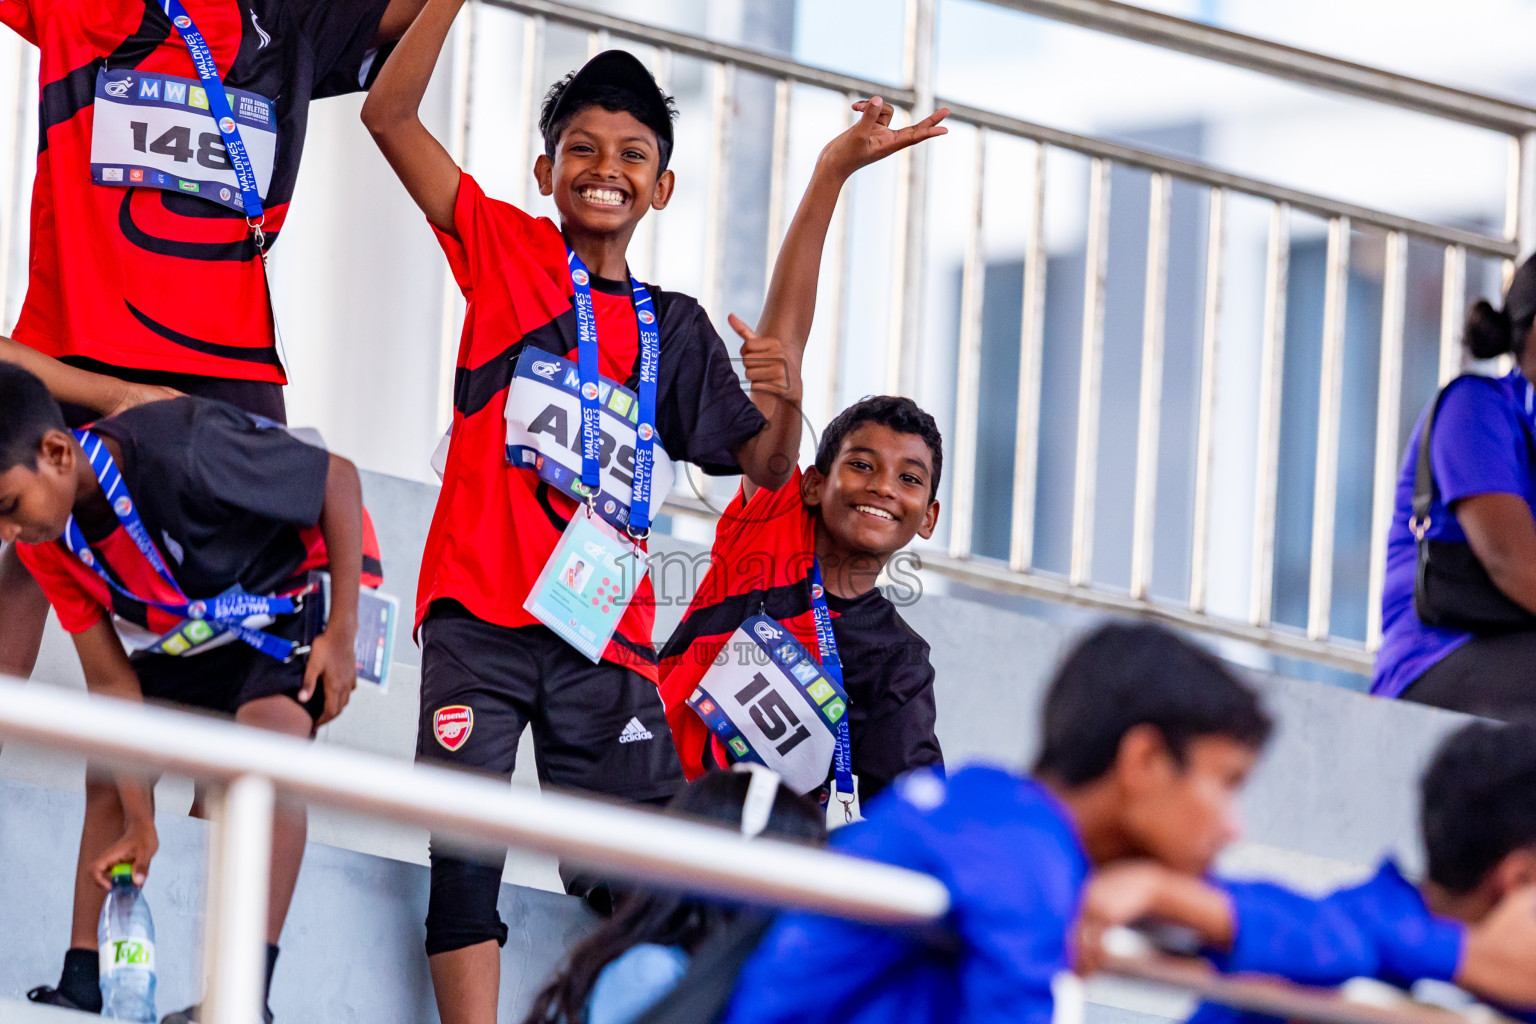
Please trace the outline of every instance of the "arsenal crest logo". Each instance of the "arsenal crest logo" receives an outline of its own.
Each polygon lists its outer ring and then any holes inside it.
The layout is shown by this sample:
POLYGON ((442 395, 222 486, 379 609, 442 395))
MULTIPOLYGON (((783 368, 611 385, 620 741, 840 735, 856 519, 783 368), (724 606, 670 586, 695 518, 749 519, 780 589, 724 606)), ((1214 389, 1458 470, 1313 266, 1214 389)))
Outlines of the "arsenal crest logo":
POLYGON ((473 726, 473 709, 463 705, 454 705, 441 708, 436 711, 433 718, 433 727, 436 740, 447 750, 456 751, 462 747, 471 733, 473 726))

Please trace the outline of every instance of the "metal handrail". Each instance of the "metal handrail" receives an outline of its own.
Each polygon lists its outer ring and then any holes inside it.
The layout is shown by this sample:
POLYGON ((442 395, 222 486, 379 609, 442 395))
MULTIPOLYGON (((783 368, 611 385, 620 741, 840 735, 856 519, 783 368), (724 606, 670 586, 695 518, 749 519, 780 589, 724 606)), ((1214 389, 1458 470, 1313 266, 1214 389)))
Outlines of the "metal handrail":
POLYGON ((1111 0, 985 0, 991 4, 1213 60, 1269 75, 1512 135, 1536 131, 1536 108, 1491 96, 1425 81, 1111 0))
MULTIPOLYGON (((719 826, 696 823, 589 798, 521 790, 499 781, 274 734, 234 723, 0 677, 0 738, 88 756, 97 765, 132 771, 175 773, 210 785, 211 839, 203 960, 208 977, 203 1008, 207 1024, 255 1024, 261 1019, 270 842, 276 799, 285 797, 490 842, 561 856, 617 877, 772 907, 798 907, 879 925, 934 925, 950 910, 949 890, 936 878, 911 870, 776 840, 749 839, 719 826)), ((1333 992, 1269 980, 1219 977, 1208 966, 1141 951, 1128 956, 1106 935, 1106 974, 1175 989, 1241 1009, 1327 1024, 1431 1024, 1444 1016, 1413 1007, 1385 1008, 1352 1005, 1333 992)), ((1058 1020, 1079 1019, 1084 993, 1081 984, 1057 992, 1058 1020)))
POLYGON ((949 892, 939 881, 923 874, 776 840, 749 839, 721 828, 591 799, 520 789, 486 778, 290 738, 215 719, 0 678, 0 738, 86 755, 93 763, 134 771, 171 773, 213 784, 208 905, 204 929, 205 1019, 210 1024, 258 1024, 262 1002, 271 832, 275 801, 285 797, 474 839, 552 854, 617 877, 770 906, 794 906, 882 924, 922 924, 941 918, 949 908, 949 892))

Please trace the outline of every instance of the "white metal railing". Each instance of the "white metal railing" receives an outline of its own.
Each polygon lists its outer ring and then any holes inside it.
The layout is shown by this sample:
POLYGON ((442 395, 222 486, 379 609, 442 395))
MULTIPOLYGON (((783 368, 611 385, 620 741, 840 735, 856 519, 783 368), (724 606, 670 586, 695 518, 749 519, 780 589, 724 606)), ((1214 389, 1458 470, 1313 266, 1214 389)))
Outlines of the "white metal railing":
MULTIPOLYGON (((925 566, 967 583, 1162 620, 1289 655, 1365 671, 1380 637, 1379 607, 1396 469, 1409 240, 1438 246, 1445 268, 1440 339, 1442 381, 1459 366, 1459 334, 1468 256, 1501 261, 1507 278, 1516 256, 1532 247, 1536 110, 1106 0, 988 0, 1009 8, 1503 134, 1510 138, 1505 217, 1499 234, 1423 221, 1122 144, 1069 132, 933 96, 935 0, 908 0, 903 82, 881 82, 825 70, 765 52, 653 26, 553 0, 477 0, 481 5, 526 15, 525 68, 542 57, 546 23, 588 31, 593 41, 630 41, 657 48, 663 82, 673 54, 704 61, 717 68, 706 274, 705 304, 719 312, 726 190, 719 186, 731 156, 730 109, 735 68, 778 81, 773 127, 771 247, 776 246, 785 206, 791 83, 850 96, 878 93, 906 112, 949 105, 952 123, 976 128, 975 176, 962 271, 956 404, 947 549, 922 552, 925 566), (1227 212, 1233 194, 1271 205, 1260 362, 1255 517, 1249 556, 1251 595, 1246 616, 1217 615, 1209 606, 1213 471, 1227 212), (1117 166, 1146 170, 1152 176, 1129 587, 1118 590, 1094 581, 1094 552, 1111 170, 1117 166), (1035 565, 1045 287, 1046 156, 1055 149, 1091 160, 1069 568, 1064 577, 1035 565), (1155 519, 1170 192, 1175 181, 1209 190, 1187 594, 1179 601, 1153 600, 1150 589, 1155 519), (1291 216, 1313 215, 1327 222, 1327 271, 1305 629, 1275 623, 1277 489, 1291 216), (1335 636, 1333 608, 1345 320, 1352 230, 1383 232, 1387 248, 1371 514, 1373 529, 1365 645, 1335 636), (986 263, 983 173, 992 138, 1023 139, 1036 145, 1027 239, 1015 431, 1010 438, 980 438, 976 420, 986 263), (987 443, 1013 445, 1015 474, 1007 508, 1011 542, 1006 560, 982 558, 973 551, 977 449, 987 443)), ((890 263, 896 307, 887 338, 887 385, 892 392, 915 394, 922 338, 922 262, 927 231, 927 149, 905 153, 894 215, 900 225, 890 263)), ((848 241, 839 233, 828 267, 838 314, 845 303, 848 241)), ((844 317, 837 315, 827 366, 840 367, 847 340, 844 317)), ((539 83, 525 73, 518 107, 532 115, 539 83)), ((708 515, 703 505, 678 496, 673 511, 708 515)))
MULTIPOLYGON (((1515 258, 1536 243, 1536 109, 1383 71, 1106 0, 988 0, 996 5, 1505 135, 1509 141, 1504 217, 1496 234, 1420 220, 933 96, 937 0, 907 0, 902 81, 882 82, 826 70, 775 54, 654 26, 556 0, 472 0, 454 56, 449 145, 464 158, 475 128, 474 64, 487 58, 475 41, 480 20, 494 12, 524 19, 514 111, 523 128, 512 159, 529 164, 550 25, 586 32, 589 52, 611 43, 638 43, 655 50, 653 68, 665 85, 679 56, 708 65, 714 134, 704 236, 704 302, 719 315, 728 262, 726 173, 735 147, 732 113, 742 71, 774 81, 768 224, 770 257, 787 219, 794 88, 808 87, 848 98, 877 92, 906 113, 948 104, 952 122, 975 130, 974 203, 967 212, 961 295, 947 546, 923 553, 928 568, 975 585, 1163 620, 1291 655, 1358 670, 1368 667, 1380 634, 1379 607, 1396 468, 1410 241, 1435 246, 1444 269, 1439 338, 1441 380, 1455 373, 1469 258, 1501 261, 1507 275, 1515 258), (1245 613, 1210 607, 1217 390, 1224 347, 1221 319, 1231 198, 1240 194, 1270 208, 1258 385, 1253 527, 1245 560, 1250 589, 1245 613), (1151 173, 1151 195, 1128 587, 1109 587, 1096 576, 1093 541, 1101 510, 1095 488, 1102 412, 1106 252, 1115 168, 1134 168, 1151 173), (1068 570, 1052 574, 1036 563, 1046 279, 1047 156, 1055 151, 1075 154, 1091 163, 1068 570), (1311 520, 1306 626, 1298 630, 1275 622, 1276 544, 1291 217, 1313 215, 1328 224, 1326 291, 1311 520), (1188 587, 1175 601, 1151 595, 1159 487, 1160 415, 1171 189, 1176 182, 1198 186, 1208 194, 1194 444, 1192 512, 1186 525, 1188 587), (1036 147, 1025 206, 1034 213, 1026 236, 1016 406, 1011 437, 981 437, 977 422, 982 312, 987 290, 985 162, 1000 140, 1022 140, 1036 147), (1386 253, 1375 439, 1340 438, 1345 307, 1348 299, 1351 233, 1363 229, 1385 235, 1386 253), (1341 443, 1372 445, 1371 547, 1364 644, 1336 636, 1334 561, 1341 443), (976 508, 978 450, 986 445, 1013 446, 1013 487, 992 506, 976 508), (985 558, 974 550, 978 513, 1008 524, 1007 557, 985 558)), ((887 389, 915 395, 922 352, 937 340, 923 336, 924 266, 929 230, 928 146, 904 152, 891 220, 898 226, 888 258, 894 311, 885 337, 887 389)), ((835 310, 827 358, 831 414, 846 350, 851 235, 844 212, 834 228, 827 291, 835 310)), ((457 289, 445 278, 443 358, 451 367, 457 289)), ((15 160, 28 158, 32 146, 17 133, 15 160)), ((655 229, 638 243, 656 254, 655 229)), ((25 219, 12 216, 9 231, 24 232, 25 219)), ((685 500, 675 510, 698 511, 685 500)))
MULTIPOLYGON (((321 805, 491 843, 556 855, 616 877, 771 907, 797 907, 881 925, 933 926, 944 918, 951 902, 945 885, 926 874, 804 846, 761 838, 596 800, 513 788, 502 781, 286 737, 219 720, 0 677, 0 738, 88 756, 97 766, 189 777, 208 785, 212 826, 204 931, 205 1017, 208 1024, 256 1024, 261 1018, 273 811, 278 798, 321 805)), ((1444 1024, 1444 1013, 1411 1007, 1392 1009, 1352 1004, 1331 993, 1273 982, 1217 977, 1208 966, 1149 954, 1144 941, 1114 931, 1106 940, 1108 974, 1208 998, 1237 1008, 1326 1024, 1444 1024)), ((1082 1020, 1083 987, 1075 984, 1057 988, 1058 1021, 1082 1020)))
POLYGON ((796 906, 874 923, 931 923, 948 911, 949 893, 936 879, 915 872, 783 842, 746 839, 727 830, 589 799, 518 789, 487 778, 294 739, 217 720, 0 678, 0 738, 83 755, 102 765, 189 777, 214 786, 204 958, 208 983, 206 1009, 210 1024, 251 1024, 260 1019, 272 814, 278 796, 465 837, 559 856, 618 877, 773 906, 796 906))

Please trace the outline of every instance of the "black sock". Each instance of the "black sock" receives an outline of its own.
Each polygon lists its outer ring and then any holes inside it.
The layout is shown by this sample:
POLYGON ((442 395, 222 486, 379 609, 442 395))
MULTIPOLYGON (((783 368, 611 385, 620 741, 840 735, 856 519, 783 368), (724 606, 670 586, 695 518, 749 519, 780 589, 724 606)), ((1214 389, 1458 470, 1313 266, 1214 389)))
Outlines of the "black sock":
POLYGON ((275 967, 280 951, 279 945, 269 944, 266 947, 266 976, 265 1001, 269 1003, 270 999, 270 991, 275 967))
POLYGON ((99 984, 99 955, 96 949, 71 949, 66 952, 63 969, 58 987, 59 992, 83 1010, 92 1013, 99 1013, 103 1005, 99 984))

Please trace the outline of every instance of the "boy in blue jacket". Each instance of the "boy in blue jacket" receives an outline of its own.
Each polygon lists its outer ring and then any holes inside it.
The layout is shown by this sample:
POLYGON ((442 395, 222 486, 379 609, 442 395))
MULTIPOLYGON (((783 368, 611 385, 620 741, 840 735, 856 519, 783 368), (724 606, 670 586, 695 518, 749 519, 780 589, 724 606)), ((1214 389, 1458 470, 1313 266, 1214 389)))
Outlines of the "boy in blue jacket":
MULTIPOLYGON (((1501 725, 1476 721, 1455 732, 1441 746, 1421 782, 1421 832, 1427 855, 1427 876, 1415 887, 1388 858, 1370 880, 1312 901, 1264 883, 1223 883, 1231 903, 1234 933, 1230 951, 1216 959, 1223 969, 1277 974, 1310 984, 1335 985, 1356 977, 1372 977, 1407 989, 1422 978, 1454 983, 1498 1004, 1505 1014, 1536 1023, 1536 992, 1532 991, 1533 940, 1530 925, 1536 918, 1536 724, 1501 725)), ((1267 1024, 1274 1019, 1208 1004, 1196 1012, 1191 1024, 1267 1024)))
POLYGON ((1052 980, 1072 966, 1069 938, 1090 869, 1127 858, 1150 858, 1179 873, 1198 875, 1237 833, 1236 798, 1272 727, 1255 694, 1214 658, 1163 628, 1149 625, 1111 625, 1089 636, 1063 663, 1046 699, 1042 750, 1031 778, 984 766, 962 769, 946 781, 927 768, 905 776, 867 807, 867 822, 838 831, 831 845, 843 852, 927 872, 945 882, 953 905, 944 925, 954 941, 940 948, 923 937, 804 913, 781 914, 745 968, 725 1019, 731 1024, 949 1024, 1047 1024, 1053 1011, 1052 980))

